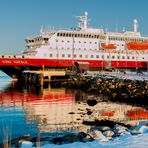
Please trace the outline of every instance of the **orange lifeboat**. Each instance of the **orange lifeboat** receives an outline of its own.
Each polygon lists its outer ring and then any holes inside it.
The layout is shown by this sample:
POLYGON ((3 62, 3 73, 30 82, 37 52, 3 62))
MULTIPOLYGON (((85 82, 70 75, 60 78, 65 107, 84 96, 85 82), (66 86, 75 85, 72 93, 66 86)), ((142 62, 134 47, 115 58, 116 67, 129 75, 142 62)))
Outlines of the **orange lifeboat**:
POLYGON ((127 45, 128 49, 129 49, 133 50, 131 49, 136 50, 146 50, 147 49, 148 51, 148 43, 144 42, 129 42, 127 45))
POLYGON ((101 47, 105 49, 116 49, 116 46, 113 44, 111 44, 101 43, 101 47))

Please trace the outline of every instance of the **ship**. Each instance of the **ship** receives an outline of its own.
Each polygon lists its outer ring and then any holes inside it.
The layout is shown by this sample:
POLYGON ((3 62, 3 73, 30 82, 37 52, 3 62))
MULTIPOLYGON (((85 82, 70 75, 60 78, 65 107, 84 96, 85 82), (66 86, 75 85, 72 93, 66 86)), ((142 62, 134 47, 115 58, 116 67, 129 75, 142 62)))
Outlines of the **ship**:
MULTIPOLYGON (((26 49, 22 54, 18 55, 0 55, 0 69, 7 74, 12 77, 19 77, 22 75, 22 71, 30 69, 53 68, 63 68, 67 70, 74 71, 80 65, 84 65, 89 67, 89 71, 110 70, 119 70, 142 71, 147 71, 148 67, 148 37, 142 36, 138 29, 138 23, 137 19, 133 19, 133 31, 127 31, 124 29, 120 32, 108 32, 101 28, 95 28, 89 27, 88 12, 84 12, 84 15, 80 16, 75 16, 79 21, 78 25, 69 29, 43 29, 42 26, 38 35, 26 38, 26 49)), ((78 72, 83 72, 83 68, 82 70, 78 72)))

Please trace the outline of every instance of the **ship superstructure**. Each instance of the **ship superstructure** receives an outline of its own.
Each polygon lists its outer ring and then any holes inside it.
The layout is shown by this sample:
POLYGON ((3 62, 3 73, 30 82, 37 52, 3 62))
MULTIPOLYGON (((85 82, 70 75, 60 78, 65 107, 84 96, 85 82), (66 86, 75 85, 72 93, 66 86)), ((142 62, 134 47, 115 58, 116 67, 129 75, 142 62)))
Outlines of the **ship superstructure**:
POLYGON ((13 66, 36 67, 42 67, 40 66, 49 67, 65 67, 71 70, 75 63, 80 62, 84 63, 86 62, 89 64, 90 70, 96 70, 105 68, 130 69, 148 69, 148 37, 142 37, 138 29, 138 22, 135 18, 133 21, 133 31, 127 31, 123 30, 122 32, 107 32, 102 29, 91 28, 87 26, 89 21, 87 12, 85 12, 83 16, 76 16, 80 20, 78 27, 67 30, 62 29, 58 30, 45 30, 41 28, 39 35, 26 38, 26 46, 27 48, 21 56, 1 56, 0 61, 0 66, 13 66))
POLYGON ((73 30, 69 30, 43 31, 41 28, 40 35, 32 37, 26 39, 28 49, 24 53, 24 57, 40 58, 53 60, 54 65, 61 66, 71 66, 73 61, 75 62, 80 61, 84 62, 86 61, 90 63, 90 67, 96 67, 105 66, 106 62, 110 62, 112 67, 117 67, 125 68, 123 67, 135 68, 136 66, 140 68, 144 68, 145 63, 147 66, 148 58, 148 37, 142 37, 138 29, 138 21, 134 18, 133 25, 133 31, 113 32, 106 32, 102 29, 88 28, 88 14, 89 13, 85 12, 84 16, 78 16, 80 23, 78 28, 73 28, 73 30))

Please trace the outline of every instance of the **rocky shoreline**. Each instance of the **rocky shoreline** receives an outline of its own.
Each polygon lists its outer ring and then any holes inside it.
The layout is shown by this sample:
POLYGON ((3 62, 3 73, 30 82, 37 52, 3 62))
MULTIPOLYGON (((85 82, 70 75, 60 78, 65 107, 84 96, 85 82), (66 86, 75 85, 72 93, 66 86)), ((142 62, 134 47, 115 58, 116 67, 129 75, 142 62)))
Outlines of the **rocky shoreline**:
MULTIPOLYGON (((88 127, 86 132, 81 131, 79 132, 68 132, 68 131, 56 133, 51 133, 44 135, 41 134, 37 137, 33 137, 30 135, 29 134, 21 136, 17 138, 13 139, 7 143, 8 146, 14 147, 13 146, 18 148, 22 146, 22 144, 31 145, 31 147, 41 147, 47 144, 54 144, 59 145, 71 143, 76 142, 91 142, 95 140, 103 141, 107 141, 112 140, 118 137, 125 135, 135 135, 139 134, 148 133, 148 122, 141 126, 138 125, 134 126, 128 125, 107 120, 96 120, 94 121, 85 121, 82 123, 87 125, 87 127, 88 127)), ((4 145, 1 144, 0 146, 2 147, 6 147, 6 144, 4 144, 4 145)))
POLYGON ((105 77, 107 76, 102 77, 101 75, 98 77, 85 77, 80 75, 78 76, 73 77, 69 78, 66 82, 65 81, 62 85, 68 88, 80 89, 84 91, 89 93, 101 95, 105 95, 109 99, 113 101, 124 102, 135 104, 139 104, 144 105, 147 109, 148 105, 148 100, 147 102, 148 94, 148 81, 135 80, 125 79, 121 79, 114 77, 105 77))

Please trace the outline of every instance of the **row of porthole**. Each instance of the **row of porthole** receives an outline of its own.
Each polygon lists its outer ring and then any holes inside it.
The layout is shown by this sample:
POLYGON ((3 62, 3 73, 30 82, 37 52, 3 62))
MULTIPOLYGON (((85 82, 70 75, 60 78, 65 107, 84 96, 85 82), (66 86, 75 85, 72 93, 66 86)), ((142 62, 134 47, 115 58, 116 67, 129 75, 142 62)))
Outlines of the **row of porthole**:
MULTIPOLYGON (((92 44, 93 42, 82 41, 84 42, 80 41, 76 42, 77 41, 72 41, 72 43, 85 43, 86 44, 87 43, 92 44)), ((64 43, 65 42, 70 43, 69 39, 68 41, 61 40, 63 41, 60 42, 64 43)), ((94 44, 97 44, 97 42, 94 42, 94 44)), ((59 41, 57 40, 56 40, 57 42, 59 41)))
POLYGON ((57 36, 68 37, 75 37, 88 38, 99 38, 99 35, 87 34, 71 33, 57 33, 57 36))
POLYGON ((21 56, 17 57, 16 55, 12 56, 6 56, 2 55, 1 58, 25 58, 24 54, 23 56, 21 56))
MULTIPOLYGON (((134 59, 138 58, 133 56, 132 57, 128 56, 126 57, 124 56, 120 57, 122 56, 117 56, 117 60, 118 59, 125 59, 125 58, 134 60, 134 59)), ((83 56, 82 54, 78 55, 74 54, 74 58, 89 58, 89 55, 87 55, 83 56)), ((103 56, 102 54, 101 59, 115 59, 116 58, 113 54, 113 56, 108 56, 105 58, 104 54, 103 56)), ((97 60, 100 56, 99 55, 93 56, 95 55, 90 55, 90 58, 97 58, 97 60)), ((71 54, 67 54, 67 57, 70 58, 73 56, 71 54)), ((66 54, 62 54, 61 57, 64 58, 66 57, 66 54)), ((53 54, 49 54, 49 57, 53 57, 53 54)), ((56 54, 56 56, 57 56, 57 55, 56 54)), ((143 58, 144 60, 144 57, 143 58)))

